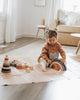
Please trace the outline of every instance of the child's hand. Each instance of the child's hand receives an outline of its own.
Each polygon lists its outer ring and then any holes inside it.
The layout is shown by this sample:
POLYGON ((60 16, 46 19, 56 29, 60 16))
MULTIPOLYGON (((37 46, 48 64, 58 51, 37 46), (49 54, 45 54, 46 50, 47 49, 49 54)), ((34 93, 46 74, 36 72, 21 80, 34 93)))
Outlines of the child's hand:
POLYGON ((38 63, 40 63, 40 57, 37 59, 38 63))
POLYGON ((49 59, 48 62, 48 64, 52 63, 52 60, 49 59))
POLYGON ((40 59, 36 60, 39 62, 37 63, 40 63, 40 59))
POLYGON ((59 59, 65 64, 66 63, 65 59, 61 59, 63 58, 59 59))

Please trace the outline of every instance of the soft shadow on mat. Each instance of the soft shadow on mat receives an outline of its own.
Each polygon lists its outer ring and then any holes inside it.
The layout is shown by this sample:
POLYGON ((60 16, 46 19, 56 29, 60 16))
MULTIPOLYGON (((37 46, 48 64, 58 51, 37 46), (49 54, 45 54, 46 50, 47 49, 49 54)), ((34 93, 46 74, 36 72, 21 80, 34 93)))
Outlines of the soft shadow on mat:
POLYGON ((78 62, 80 62, 80 55, 73 54, 69 56, 74 60, 78 62))

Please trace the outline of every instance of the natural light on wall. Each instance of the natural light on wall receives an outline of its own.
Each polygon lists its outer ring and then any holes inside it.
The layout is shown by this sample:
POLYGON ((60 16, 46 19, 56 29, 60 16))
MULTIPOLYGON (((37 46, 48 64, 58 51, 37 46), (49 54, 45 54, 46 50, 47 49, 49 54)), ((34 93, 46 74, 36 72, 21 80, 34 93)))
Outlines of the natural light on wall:
POLYGON ((64 10, 71 11, 80 12, 80 0, 62 0, 64 1, 63 8, 64 10))
POLYGON ((0 13, 4 12, 3 11, 3 6, 4 0, 0 0, 0 13))

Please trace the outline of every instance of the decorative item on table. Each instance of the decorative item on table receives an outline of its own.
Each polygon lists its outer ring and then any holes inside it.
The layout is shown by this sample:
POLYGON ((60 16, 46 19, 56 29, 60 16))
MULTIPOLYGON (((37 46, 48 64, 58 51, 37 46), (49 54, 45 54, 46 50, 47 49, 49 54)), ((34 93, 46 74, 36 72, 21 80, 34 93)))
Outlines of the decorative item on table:
POLYGON ((41 25, 45 25, 45 20, 44 17, 41 21, 41 25))
POLYGON ((11 72, 11 70, 9 60, 8 55, 6 55, 3 63, 3 68, 2 66, 1 72, 7 73, 11 72))

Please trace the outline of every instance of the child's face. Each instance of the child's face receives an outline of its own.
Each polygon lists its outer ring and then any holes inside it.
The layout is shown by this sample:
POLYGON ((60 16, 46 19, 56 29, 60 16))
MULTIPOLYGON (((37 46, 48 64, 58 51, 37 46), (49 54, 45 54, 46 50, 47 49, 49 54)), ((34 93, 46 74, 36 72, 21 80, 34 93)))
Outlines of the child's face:
POLYGON ((51 45, 53 45, 57 42, 57 38, 53 36, 52 38, 47 38, 47 42, 51 45))

